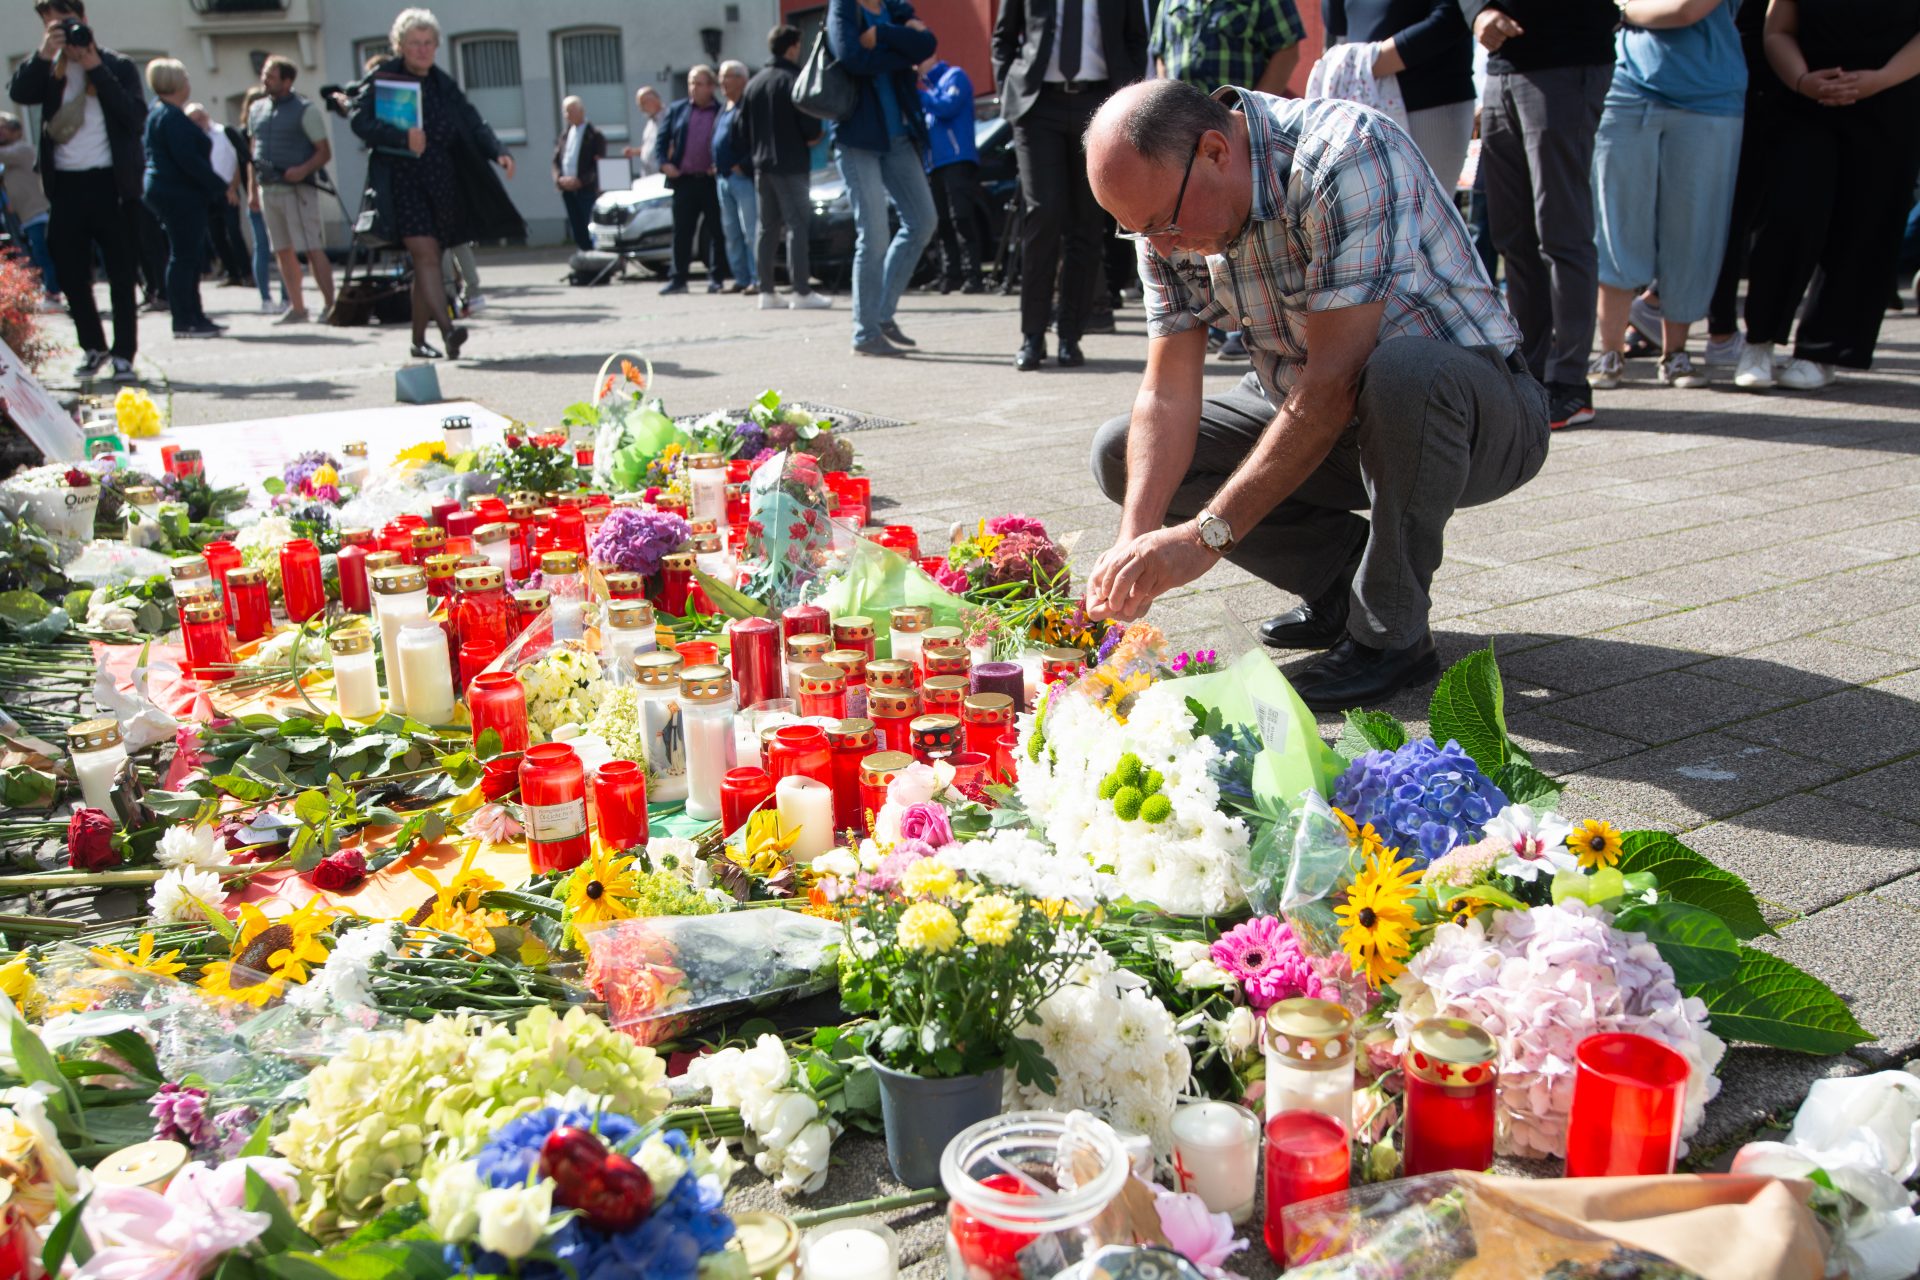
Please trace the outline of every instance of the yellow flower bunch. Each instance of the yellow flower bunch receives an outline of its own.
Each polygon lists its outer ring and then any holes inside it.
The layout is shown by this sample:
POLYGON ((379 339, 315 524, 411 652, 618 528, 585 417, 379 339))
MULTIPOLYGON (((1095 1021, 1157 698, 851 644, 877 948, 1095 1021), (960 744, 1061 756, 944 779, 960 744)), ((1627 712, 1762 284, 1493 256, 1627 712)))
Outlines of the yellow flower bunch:
POLYGON ((428 441, 402 450, 394 456, 394 465, 402 470, 411 471, 433 462, 447 462, 446 448, 443 441, 428 441))
POLYGON ((130 952, 120 946, 108 945, 91 949, 90 954, 99 963, 108 968, 132 972, 140 972, 170 979, 188 967, 178 960, 180 948, 155 955, 155 934, 148 932, 140 936, 137 952, 130 952))
POLYGON ((1373 825, 1369 823, 1362 825, 1338 807, 1333 807, 1332 812, 1344 829, 1350 849, 1357 851, 1363 861, 1377 856, 1385 850, 1384 843, 1373 825))
POLYGON ((124 387, 116 395, 114 404, 117 429, 128 438, 146 438, 159 435, 163 425, 159 409, 151 396, 145 390, 132 387, 124 387))
POLYGON ((338 472, 332 465, 323 463, 315 469, 310 478, 309 482, 314 488, 329 487, 337 487, 340 479, 338 472))
POLYGON ((1344 902, 1334 909, 1342 925, 1341 942, 1354 967, 1376 991, 1403 972, 1416 922, 1412 902, 1421 873, 1412 870, 1412 858, 1399 858, 1397 848, 1368 855, 1364 868, 1355 879, 1344 902))
POLYGON ((936 858, 924 858, 915 862, 904 871, 901 877, 901 888, 907 896, 917 898, 938 898, 947 896, 955 887, 958 877, 953 870, 936 858))
POLYGON ((1011 941, 1021 918, 1021 907, 1013 900, 1001 894, 985 894, 975 899, 968 912, 963 927, 966 936, 977 944, 985 946, 1003 946, 1011 941))
POLYGON ((30 1019, 37 1019, 45 1009, 46 1000, 37 979, 28 967, 28 956, 24 953, 18 953, 9 961, 0 967, 0 992, 13 1002, 19 1012, 30 1019))
POLYGON ((960 934, 958 922, 948 908, 936 902, 922 901, 907 907, 898 921, 897 936, 900 944, 908 950, 944 954, 957 944, 960 934))

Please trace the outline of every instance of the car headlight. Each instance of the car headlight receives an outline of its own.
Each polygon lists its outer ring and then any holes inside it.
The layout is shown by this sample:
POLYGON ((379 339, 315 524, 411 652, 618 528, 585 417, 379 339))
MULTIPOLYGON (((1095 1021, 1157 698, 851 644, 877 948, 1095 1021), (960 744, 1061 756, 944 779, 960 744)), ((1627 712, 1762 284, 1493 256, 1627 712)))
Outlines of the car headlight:
POLYGON ((814 199, 813 204, 814 213, 822 215, 838 213, 844 214, 852 212, 850 193, 843 192, 826 199, 814 199))

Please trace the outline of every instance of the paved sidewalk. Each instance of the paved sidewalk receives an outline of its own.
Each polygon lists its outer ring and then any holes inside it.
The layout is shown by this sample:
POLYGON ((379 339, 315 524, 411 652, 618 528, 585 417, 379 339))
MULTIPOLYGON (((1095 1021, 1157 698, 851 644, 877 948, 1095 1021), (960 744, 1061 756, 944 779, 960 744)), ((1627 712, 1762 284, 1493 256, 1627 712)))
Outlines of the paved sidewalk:
MULTIPOLYGON (((1746 1051, 1728 1058, 1725 1092, 1694 1147, 1709 1155, 1793 1108, 1817 1075, 1865 1070, 1920 1053, 1920 723, 1920 319, 1889 316, 1878 369, 1814 394, 1734 392, 1726 370, 1709 390, 1681 391, 1654 385, 1651 362, 1635 362, 1625 387, 1599 397, 1597 422, 1557 436, 1543 473, 1511 498, 1458 515, 1435 593, 1434 627, 1446 661, 1492 641, 1505 671, 1510 722, 1543 768, 1568 780, 1567 813, 1674 831, 1752 883, 1780 932, 1765 944, 1836 986, 1878 1040, 1829 1061, 1746 1051)), ((908 421, 856 440, 885 516, 938 539, 951 522, 1022 510, 1076 543, 1081 567, 1110 543, 1117 517, 1092 484, 1086 453, 1092 429, 1131 402, 1144 352, 1139 310, 1121 311, 1119 334, 1090 336, 1086 369, 1016 374, 1017 306, 1001 296, 909 295, 899 319, 923 353, 892 361, 852 357, 847 297, 830 312, 763 312, 737 297, 658 297, 652 283, 565 289, 558 264, 525 255, 483 259, 493 310, 475 323, 469 361, 439 368, 443 390, 546 425, 583 393, 606 352, 625 345, 650 354, 671 412, 742 404, 765 387, 908 421)), ((230 340, 177 345, 149 323, 148 356, 171 376, 181 423, 288 413, 292 400, 317 410, 389 404, 407 338, 396 330, 269 329, 267 318, 236 313, 258 295, 210 289, 210 310, 235 309, 230 340)), ((1178 643, 1234 654, 1257 643, 1252 627, 1293 601, 1226 565, 1153 611, 1178 643)), ((1423 715, 1425 692, 1388 708, 1410 721, 1423 715)), ((1215 364, 1222 387, 1246 368, 1215 364)))

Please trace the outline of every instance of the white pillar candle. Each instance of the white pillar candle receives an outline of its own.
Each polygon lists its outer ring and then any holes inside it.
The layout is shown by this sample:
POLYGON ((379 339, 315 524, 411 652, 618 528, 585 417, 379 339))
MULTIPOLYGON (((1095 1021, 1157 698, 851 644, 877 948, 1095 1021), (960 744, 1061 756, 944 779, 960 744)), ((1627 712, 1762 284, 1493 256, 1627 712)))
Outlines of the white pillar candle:
POLYGON ((1181 1191, 1198 1194, 1210 1212, 1229 1214, 1236 1225, 1243 1224, 1252 1217, 1257 1179, 1261 1128, 1257 1119, 1245 1107, 1212 1101, 1182 1105, 1176 1110, 1172 1123, 1176 1178, 1181 1191))
POLYGON ((862 1218, 828 1224, 809 1233, 802 1248, 802 1267, 807 1280, 898 1280, 897 1245, 892 1232, 876 1220, 862 1218))
POLYGON ((795 774, 779 781, 775 790, 776 807, 782 836, 798 830, 800 836, 791 851, 796 861, 804 863, 831 849, 833 844, 833 793, 831 788, 813 779, 795 774))
POLYGON ((1031 708, 1037 705, 1038 697, 1042 689, 1043 668, 1039 653, 1028 652, 1020 655, 1018 661, 1023 670, 1026 693, 1026 706, 1031 708))
POLYGON ((400 683, 405 692, 407 715, 428 725, 446 725, 452 722, 454 710, 454 692, 446 634, 437 623, 429 621, 407 625, 400 633, 399 648, 401 675, 400 683))

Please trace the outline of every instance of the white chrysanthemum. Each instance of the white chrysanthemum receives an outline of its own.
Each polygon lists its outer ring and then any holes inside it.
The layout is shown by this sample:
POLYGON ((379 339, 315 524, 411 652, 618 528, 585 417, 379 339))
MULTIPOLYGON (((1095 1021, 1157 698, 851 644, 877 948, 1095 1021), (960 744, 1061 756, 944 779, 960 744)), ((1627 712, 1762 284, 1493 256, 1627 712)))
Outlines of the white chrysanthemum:
POLYGON ((218 911, 224 899, 221 880, 217 874, 192 867, 182 867, 166 872, 156 884, 149 901, 149 914, 156 923, 197 923, 206 920, 201 904, 218 911))
POLYGON ((193 867, 204 868, 227 865, 227 856, 212 826, 194 826, 178 825, 165 831, 157 845, 155 858, 162 865, 171 868, 193 867))
POLYGON ((372 1006, 373 996, 369 980, 374 961, 397 954, 394 926, 387 924, 376 924, 348 932, 335 943, 326 962, 315 971, 307 983, 293 987, 288 993, 287 1004, 316 1011, 337 1010, 372 1006))

